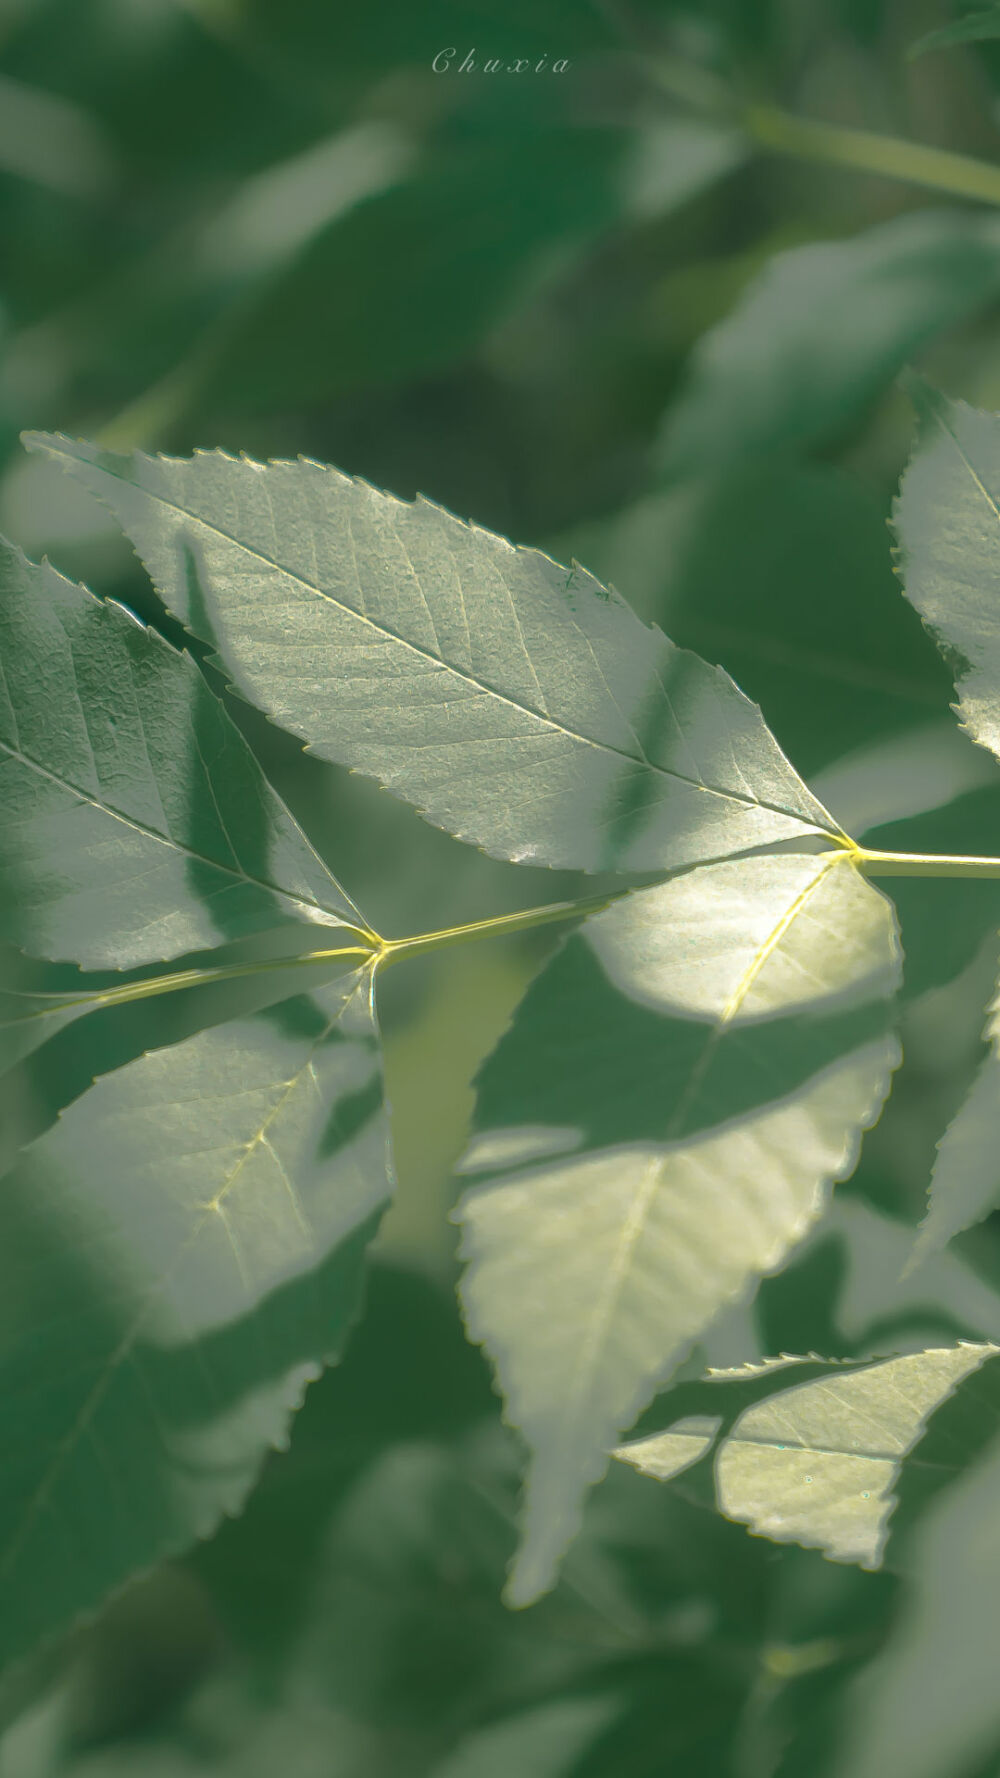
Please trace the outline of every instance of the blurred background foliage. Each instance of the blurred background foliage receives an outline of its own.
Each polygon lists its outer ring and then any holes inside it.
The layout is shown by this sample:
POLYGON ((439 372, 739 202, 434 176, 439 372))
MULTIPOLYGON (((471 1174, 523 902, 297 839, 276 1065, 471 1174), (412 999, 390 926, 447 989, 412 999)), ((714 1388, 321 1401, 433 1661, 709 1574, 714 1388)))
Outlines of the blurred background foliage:
MULTIPOLYGON (((942 0, 369 0, 0 0, 0 529, 176 635, 111 524, 56 472, 19 452, 18 431, 38 425, 178 454, 215 445, 265 458, 306 454, 588 565, 677 640, 726 665, 843 823, 900 849, 1000 850, 1000 773, 953 728, 948 675, 894 582, 887 518, 912 431, 896 372, 913 359, 952 394, 1000 408, 1000 211, 929 184, 912 156, 897 179, 813 152, 767 152, 762 138, 791 116, 992 162, 1000 101, 1000 41, 907 57, 912 42, 954 17, 942 0)), ((864 1767, 893 1778, 987 1778, 1000 1771, 998 1688, 963 1651, 996 1649, 996 1605, 967 1583, 996 1539, 996 1505, 961 1502, 898 1572, 865 1573, 751 1537, 684 1494, 620 1470, 599 1489, 558 1591, 528 1614, 510 1615, 497 1600, 510 1548, 518 1462, 478 1353, 465 1344, 453 1298, 452 1167, 467 1128, 473 1078, 551 941, 537 936, 442 954, 387 977, 385 1010, 400 1195, 378 1244, 367 1313, 342 1366, 312 1385, 288 1450, 271 1461, 243 1519, 117 1598, 98 1620, 0 1679, 0 1777, 288 1773, 288 1778, 784 1778, 820 1774, 867 1709, 862 1671, 890 1673, 891 1716, 873 1724, 864 1767), (939 1682, 942 1646, 961 1651, 931 1752, 903 1730, 939 1682)), ((982 1006, 995 974, 998 885, 914 880, 897 886, 907 963, 903 1072, 833 1216, 790 1268, 715 1330, 688 1370, 782 1350, 863 1353, 1000 1333, 1000 1241, 991 1222, 897 1287, 937 1142, 981 1055, 982 1006)), ((574 878, 495 864, 429 827, 373 786, 310 758, 246 707, 230 701, 277 786, 378 930, 394 936, 577 893, 574 878)), ((94 1072, 142 1049, 149 1013, 85 1020, 12 1078, 7 1126, 42 1128, 94 1072)))

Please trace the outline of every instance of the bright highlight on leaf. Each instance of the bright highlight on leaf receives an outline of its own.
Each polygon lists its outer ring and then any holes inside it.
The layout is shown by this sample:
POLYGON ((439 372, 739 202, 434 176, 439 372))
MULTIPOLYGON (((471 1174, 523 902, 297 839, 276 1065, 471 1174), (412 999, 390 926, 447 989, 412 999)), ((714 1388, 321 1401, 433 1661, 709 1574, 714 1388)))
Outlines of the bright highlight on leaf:
MULTIPOLYGON (((714 1451, 714 1484, 718 1507, 727 1517, 746 1523, 755 1534, 820 1549, 831 1559, 877 1568, 882 1558, 901 1467, 916 1448, 929 1418, 963 1380, 1000 1351, 996 1346, 971 1344, 903 1356, 850 1372, 831 1368, 827 1377, 796 1384, 797 1362, 781 1367, 778 1392, 744 1410, 714 1451)), ((613 1453, 644 1474, 670 1480, 707 1453, 714 1443, 714 1434, 683 1420, 669 1430, 622 1446, 613 1453)), ((739 1372, 720 1372, 706 1384, 706 1398, 740 1382, 739 1372)))
POLYGON ((113 453, 55 436, 32 434, 26 443, 49 454, 109 506, 135 545, 166 605, 196 634, 213 643, 238 689, 318 754, 373 776, 441 827, 501 858, 565 868, 643 870, 675 867, 805 835, 840 833, 783 756, 759 713, 723 671, 674 646, 581 568, 564 569, 537 550, 521 549, 420 499, 412 506, 313 462, 257 464, 214 452, 186 461, 113 453))
POLYGON ((477 1130, 461 1170, 484 1176, 458 1207, 468 1268, 461 1289, 471 1335, 485 1344, 496 1366, 510 1418, 531 1446, 523 1544, 508 1586, 511 1603, 526 1604, 553 1585, 558 1559, 578 1526, 582 1496, 606 1466, 607 1451, 718 1312, 779 1266, 825 1207, 829 1185, 854 1169, 860 1133, 876 1119, 899 1055, 888 1025, 900 958, 890 905, 857 874, 845 853, 780 855, 708 866, 633 896, 591 919, 540 976, 480 1079, 477 1130), (518 1165, 517 1131, 525 1134, 525 1161, 518 1165))

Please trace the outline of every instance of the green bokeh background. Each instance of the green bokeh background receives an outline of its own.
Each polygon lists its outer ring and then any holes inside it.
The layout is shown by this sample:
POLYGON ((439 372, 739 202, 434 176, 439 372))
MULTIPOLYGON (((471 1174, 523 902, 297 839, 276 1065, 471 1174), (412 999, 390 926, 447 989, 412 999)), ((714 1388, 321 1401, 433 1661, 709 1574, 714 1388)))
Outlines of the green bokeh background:
MULTIPOLYGON (((911 412, 894 376, 907 355, 952 394, 1000 408, 1000 277, 979 290, 972 260, 944 255, 926 325, 877 358, 818 430, 794 360, 764 370, 784 423, 756 434, 733 383, 697 463, 666 458, 661 440, 689 386, 693 353, 778 255, 806 244, 843 241, 914 211, 969 209, 909 183, 763 153, 696 103, 706 78, 750 101, 993 160, 1000 93, 1000 42, 907 60, 908 45, 951 15, 939 0, 451 0, 0 0, 0 530, 175 634, 111 523, 51 467, 21 455, 18 432, 40 426, 183 455, 199 446, 332 462, 406 498, 419 492, 510 537, 585 562, 677 641, 727 665, 806 777, 834 784, 886 845, 984 853, 1000 847, 1000 773, 950 732, 948 672, 897 589, 885 519, 911 440, 911 412), (481 71, 486 58, 531 63, 523 73, 481 71)), ((368 1313, 343 1365, 312 1388, 288 1453, 274 1457, 245 1517, 187 1558, 142 1579, 99 1618, 0 1681, 0 1776, 288 1772, 288 1778, 688 1778, 762 1778, 819 1773, 852 1708, 849 1679, 906 1620, 907 1583, 757 1540, 691 1501, 623 1471, 601 1487, 559 1592, 530 1613, 512 1617, 497 1599, 512 1536, 518 1454, 454 1307, 453 1165, 468 1126, 473 1077, 553 941, 542 933, 433 956, 387 976, 384 1012, 400 1193, 378 1242, 368 1313)), ((944 882, 899 886, 907 969, 904 1070, 832 1227, 694 1356, 691 1368, 786 1349, 843 1354, 1000 1332, 1000 1249, 991 1223, 887 1303, 883 1251, 902 1262, 939 1137, 971 1078, 996 960, 997 887, 944 882)), ((242 705, 230 703, 274 782, 374 926, 393 937, 591 891, 569 875, 496 864, 436 831, 371 784, 316 761, 242 705)), ((55 1086, 43 1067, 24 1069, 3 1114, 41 1128, 94 1064, 66 1036, 55 1086)), ((970 1753, 961 1740, 947 1778, 986 1778, 1000 1769, 1000 1712, 970 1753)))

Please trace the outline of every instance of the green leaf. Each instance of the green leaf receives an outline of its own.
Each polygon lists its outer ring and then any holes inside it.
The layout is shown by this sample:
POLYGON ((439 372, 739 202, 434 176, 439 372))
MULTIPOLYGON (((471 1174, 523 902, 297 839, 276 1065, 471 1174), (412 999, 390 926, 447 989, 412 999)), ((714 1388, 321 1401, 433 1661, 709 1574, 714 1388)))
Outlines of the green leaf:
MULTIPOLYGON (((897 590, 886 531, 884 502, 860 478, 825 464, 751 461, 653 491, 610 518, 591 522, 558 542, 566 560, 570 550, 604 581, 626 589, 634 608, 680 644, 710 658, 721 658, 742 689, 766 712, 770 729, 808 782, 847 750, 926 724, 937 712, 950 729, 948 672, 897 590)), ((973 747, 957 736, 954 744, 975 756, 973 747)), ((816 794, 842 821, 843 810, 816 794)))
POLYGON ((913 59, 929 51, 946 48, 971 42, 1000 38, 1000 6, 995 5, 985 9, 970 13, 948 25, 927 33, 911 45, 907 53, 909 59, 913 59))
POLYGON ((928 1208, 911 1258, 914 1265, 947 1245, 955 1235, 983 1220, 1000 1203, 1000 1015, 1000 1003, 994 1001, 985 1035, 992 1048, 980 1066, 965 1099, 939 1143, 929 1189, 928 1208))
MULTIPOLYGON (((714 1485, 717 1507, 726 1517, 746 1523, 754 1534, 820 1549, 831 1559, 875 1569, 882 1561, 900 1471, 921 1440, 928 1420, 959 1384, 1000 1351, 995 1345, 963 1345, 898 1357, 850 1372, 833 1370, 816 1380, 795 1382, 799 1370, 815 1368, 815 1361, 778 1360, 778 1391, 746 1409, 714 1450, 714 1485)), ((712 1427, 685 1417, 667 1431, 619 1447, 614 1454, 648 1476, 669 1480, 706 1454, 715 1441, 712 1427)), ((748 1376, 770 1376, 775 1366, 716 1373, 705 1387, 706 1404, 714 1391, 748 1376)))
POLYGON ((935 1499, 907 1542, 908 1589, 901 1602, 895 1636, 867 1663, 846 1692, 841 1708, 842 1740, 831 1768, 834 1778, 883 1778, 898 1771, 910 1778, 986 1778, 995 1771, 1000 1725, 1000 1698, 996 1685, 996 1614, 1000 1577, 1000 1543, 997 1538, 997 1503, 1000 1480, 995 1400, 987 1423, 992 1439, 976 1460, 935 1499))
POLYGON ((954 671, 961 725, 981 744, 1000 756, 1000 634, 996 626, 994 589, 1000 564, 1000 417, 951 400, 919 378, 910 375, 905 383, 920 416, 915 450, 904 475, 893 515, 904 590, 954 671))
POLYGON ((512 1603, 527 1603, 552 1584, 559 1556, 577 1527, 583 1493, 605 1468, 607 1452, 717 1313, 777 1267, 823 1211, 830 1183, 853 1170, 861 1131, 876 1119, 898 1057, 889 1029, 889 1000, 898 982, 899 956, 891 907, 840 854, 783 855, 705 867, 610 907, 570 940, 536 983, 481 1077, 476 1134, 461 1169, 487 1176, 459 1205, 468 1268, 462 1290, 471 1335, 488 1346, 512 1420, 531 1446, 523 1546, 508 1586, 512 1603))
POLYGON ((365 924, 265 780, 251 752, 194 664, 118 605, 104 602, 0 539, 0 937, 33 954, 119 968, 168 957, 294 920, 321 922, 326 929, 365 924))
POLYGON ((30 435, 29 444, 45 450, 109 505, 131 538, 171 611, 216 646, 238 689, 320 755, 369 774, 456 836, 513 861, 592 870, 673 867, 791 837, 838 830, 789 765, 756 710, 722 671, 673 646, 582 569, 565 570, 537 550, 519 549, 421 499, 411 506, 315 462, 260 464, 207 452, 187 461, 115 454, 54 436, 30 435))
POLYGON ((563 127, 463 143, 461 150, 433 158, 412 177, 370 197, 323 229, 240 309, 225 316, 223 337, 212 352, 200 400, 227 416, 304 404, 426 376, 468 354, 515 299, 536 259, 556 246, 581 245, 615 220, 620 210, 619 165, 630 139, 624 129, 563 127), (507 224, 496 227, 499 207, 506 207, 507 224))
MULTIPOLYGON (((0 1659, 11 1658, 93 1605, 136 1570, 202 1536, 241 1505, 268 1448, 282 1442, 305 1385, 338 1350, 356 1308, 364 1242, 388 1193, 385 1126, 370 969, 350 972, 314 993, 146 1055, 100 1081, 6 1174, 1 1208, 5 1331, 0 1391, 6 1450, 0 1481, 0 1564, 5 1602, 0 1634, 0 1659)), ((287 977, 271 977, 272 998, 287 977)))
POLYGON ((686 389, 671 409, 659 446, 658 464, 671 477, 768 452, 798 451, 830 441, 854 422, 927 338, 965 319, 1000 293, 1000 233, 994 218, 930 212, 899 217, 847 240, 795 248, 775 257, 752 283, 734 312, 704 336, 695 351, 686 389))
POLYGON ((570 1696, 551 1700, 470 1735, 435 1771, 432 1778, 510 1778, 514 1772, 522 1778, 568 1778, 579 1769, 581 1759, 595 1740, 607 1733, 624 1709, 622 1697, 601 1693, 595 1696, 570 1696))

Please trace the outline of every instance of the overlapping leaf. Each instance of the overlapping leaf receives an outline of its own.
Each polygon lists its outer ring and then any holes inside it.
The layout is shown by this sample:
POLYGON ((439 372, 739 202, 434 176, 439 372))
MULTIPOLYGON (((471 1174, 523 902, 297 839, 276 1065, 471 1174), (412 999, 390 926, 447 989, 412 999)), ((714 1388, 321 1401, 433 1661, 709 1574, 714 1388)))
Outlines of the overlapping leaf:
POLYGON ((118 606, 106 603, 0 540, 0 937, 33 954, 116 968, 149 962, 294 920, 357 928, 364 923, 265 780, 250 751, 193 662, 118 606))
POLYGON ((605 1468, 605 1454, 716 1313, 780 1263, 825 1207, 828 1185, 853 1169, 861 1131, 877 1117, 898 1054, 887 1024, 900 963, 891 909, 840 853, 772 856, 708 866, 627 899, 587 922, 536 982, 481 1078, 476 1135, 462 1169, 484 1176, 460 1205, 468 1269, 462 1289, 470 1330, 493 1356, 511 1419, 531 1445, 523 1544, 509 1587, 511 1601, 524 1604, 551 1585, 559 1555, 576 1529, 582 1494, 605 1468))
MULTIPOLYGON (((969 1344, 901 1356, 857 1370, 840 1370, 831 1363, 817 1379, 815 1361, 784 1360, 757 1373, 765 1380, 774 1377, 775 1391, 745 1409, 714 1449, 714 1485, 719 1510, 764 1537, 821 1548, 832 1559, 876 1568, 882 1559, 900 1470, 920 1442, 928 1419, 962 1381, 999 1353, 996 1346, 969 1344)), ((619 1447, 614 1454, 646 1475, 670 1480, 711 1451, 720 1423, 684 1417, 668 1430, 619 1447)), ((703 1387, 706 1408, 714 1394, 741 1387, 744 1372, 716 1373, 703 1387)))
MULTIPOLYGON (((5 1347, 0 1373, 4 1460, 0 1474, 0 1567, 4 1596, 0 1658, 9 1658, 98 1601, 132 1572, 203 1535, 243 1501, 268 1447, 281 1442, 305 1384, 337 1350, 356 1308, 364 1242, 388 1193, 387 1158, 378 1046, 369 967, 257 1014, 152 1052, 101 1080, 5 1175, 2 1202, 5 1347)), ((269 978, 271 1000, 281 991, 281 973, 269 978)))
POLYGON ((673 646, 582 569, 565 570, 536 550, 520 549, 421 500, 410 506, 321 465, 307 462, 262 465, 209 452, 188 461, 119 455, 52 436, 32 435, 28 442, 48 452, 110 506, 137 548, 171 611, 215 644, 238 689, 320 754, 370 774, 458 837, 513 860, 588 870, 670 868, 809 833, 838 831, 784 757, 756 710, 722 671, 673 646))

